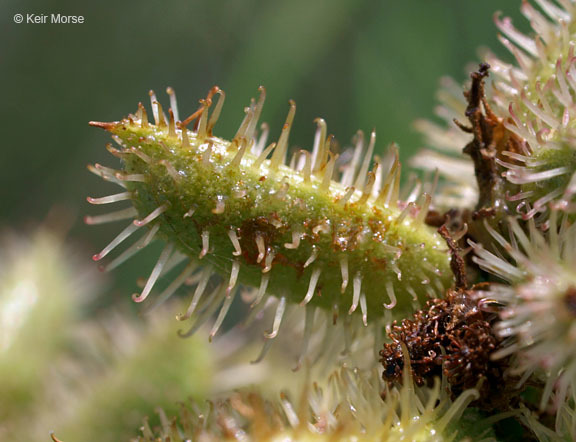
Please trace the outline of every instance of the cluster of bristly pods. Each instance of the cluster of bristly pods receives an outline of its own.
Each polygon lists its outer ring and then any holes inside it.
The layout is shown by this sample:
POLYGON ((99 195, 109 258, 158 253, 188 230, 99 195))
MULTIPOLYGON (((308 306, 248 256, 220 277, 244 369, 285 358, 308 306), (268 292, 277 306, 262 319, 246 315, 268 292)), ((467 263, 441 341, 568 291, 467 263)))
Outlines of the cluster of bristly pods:
MULTIPOLYGON (((269 126, 260 123, 266 90, 245 109, 245 117, 232 140, 224 140, 213 133, 224 102, 224 92, 215 86, 192 115, 180 120, 174 92, 169 87, 170 107, 167 113, 151 91, 152 119, 141 103, 135 113, 115 123, 89 123, 109 131, 118 145, 107 149, 122 161, 119 170, 94 164, 89 170, 125 189, 120 194, 88 199, 93 205, 128 201, 130 206, 116 212, 85 218, 88 224, 125 220, 130 222, 93 260, 99 261, 140 229, 144 234, 103 268, 112 269, 158 238, 165 246, 135 301, 157 306, 186 286, 194 286, 188 308, 176 318, 193 322, 182 335, 191 335, 212 318, 210 339, 218 332, 238 295, 250 305, 248 323, 272 308, 272 321, 259 361, 290 316, 300 318, 302 325, 289 332, 304 335, 297 367, 310 357, 313 335, 324 332, 323 347, 330 348, 330 339, 341 339, 349 363, 354 363, 354 344, 371 335, 373 348, 384 345, 378 382, 367 381, 363 373, 340 369, 322 388, 305 384, 301 408, 283 395, 277 408, 257 396, 237 394, 219 408, 220 417, 190 435, 231 439, 258 420, 259 437, 298 439, 304 434, 345 435, 363 431, 375 440, 394 440, 397 431, 409 434, 404 412, 413 402, 424 426, 413 423, 413 437, 446 438, 446 424, 470 405, 492 415, 481 427, 488 438, 494 421, 513 416, 539 437, 576 437, 575 401, 576 393, 576 198, 576 6, 574 0, 535 0, 539 9, 524 0, 521 11, 530 20, 535 36, 522 35, 508 19, 495 18, 502 42, 517 61, 512 65, 489 53, 464 92, 448 81, 439 114, 451 123, 447 127, 420 121, 430 146, 412 161, 418 167, 438 171, 431 180, 415 180, 403 191, 400 186, 401 169, 397 149, 393 144, 383 156, 374 155, 376 136, 357 133, 349 150, 341 157, 323 119, 316 119, 317 131, 310 150, 289 150, 289 136, 297 106, 292 101, 278 140, 268 144, 269 126), (336 426, 338 406, 357 410, 353 420, 344 419, 347 428, 336 426), (285 423, 280 433, 263 423, 266 419, 285 423), (537 414, 556 413, 555 427, 537 414), (159 290, 161 279, 171 281, 159 290), (495 80, 484 86, 492 72, 495 80)), ((196 409, 187 424, 203 425, 196 409)), ((143 440, 153 440, 155 431, 145 426, 143 440)), ((173 426, 170 438, 186 433, 173 426)))

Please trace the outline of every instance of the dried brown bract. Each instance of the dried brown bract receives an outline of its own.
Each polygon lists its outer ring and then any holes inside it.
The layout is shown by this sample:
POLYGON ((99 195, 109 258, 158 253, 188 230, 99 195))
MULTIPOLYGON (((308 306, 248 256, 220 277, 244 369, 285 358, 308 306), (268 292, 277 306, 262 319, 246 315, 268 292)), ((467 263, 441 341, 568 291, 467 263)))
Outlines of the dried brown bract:
POLYGON ((443 376, 447 380, 452 397, 456 397, 466 389, 477 388, 481 395, 474 405, 486 409, 506 409, 510 400, 510 388, 503 389, 503 381, 508 364, 508 359, 493 361, 490 356, 500 345, 502 340, 495 335, 492 325, 497 316, 482 309, 474 286, 471 290, 466 289, 465 265, 456 242, 450 236, 446 227, 442 226, 438 231, 445 239, 452 254, 451 268, 456 278, 456 288, 450 289, 444 299, 435 299, 428 301, 425 308, 415 313, 412 319, 405 319, 399 324, 394 321, 389 336, 392 342, 385 344, 380 353, 380 361, 384 366, 383 379, 391 385, 401 380, 404 364, 401 343, 405 344, 408 349, 414 381, 417 385, 432 384, 434 378, 443 376))
POLYGON ((478 307, 478 303, 474 298, 474 290, 449 290, 446 299, 436 299, 429 301, 424 309, 415 313, 412 319, 405 319, 399 325, 395 322, 389 335, 392 342, 384 345, 380 353, 380 362, 384 365, 383 379, 392 385, 402 379, 403 360, 400 342, 404 342, 408 348, 414 380, 417 385, 432 385, 434 377, 444 376, 448 383, 452 397, 456 397, 463 391, 470 388, 478 388, 481 397, 474 405, 486 409, 506 409, 510 399, 509 383, 503 383, 508 365, 508 359, 493 361, 490 357, 491 353, 500 346, 501 340, 493 332, 492 324, 494 315, 485 312, 478 307))
POLYGON ((518 152, 516 136, 505 127, 501 118, 494 114, 486 99, 484 83, 489 74, 490 65, 481 62, 478 71, 471 73, 472 82, 469 91, 464 93, 468 103, 465 114, 471 124, 470 128, 455 120, 454 122, 464 131, 473 135, 473 139, 464 147, 463 152, 472 158, 479 191, 479 197, 476 208, 476 217, 492 217, 500 205, 504 204, 503 180, 499 172, 496 160, 504 151, 518 152))

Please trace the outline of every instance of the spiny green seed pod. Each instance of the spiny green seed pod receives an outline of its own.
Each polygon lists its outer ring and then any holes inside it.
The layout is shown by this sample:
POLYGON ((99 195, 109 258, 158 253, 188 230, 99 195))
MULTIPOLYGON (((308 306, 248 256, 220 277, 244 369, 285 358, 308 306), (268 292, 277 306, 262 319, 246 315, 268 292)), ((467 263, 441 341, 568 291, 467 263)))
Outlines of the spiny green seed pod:
POLYGON ((509 18, 500 19, 496 16, 495 23, 504 35, 499 38, 516 59, 517 65, 513 66, 489 54, 487 60, 492 66, 497 79, 494 83, 493 101, 496 107, 495 111, 504 118, 504 127, 521 139, 520 151, 504 152, 509 158, 499 164, 506 169, 506 177, 513 192, 515 184, 520 187, 510 199, 521 202, 519 208, 525 219, 546 211, 550 201, 555 206, 572 212, 576 211, 574 196, 576 192, 576 134, 573 122, 576 116, 573 96, 576 90, 576 68, 574 64, 574 41, 576 37, 576 5, 573 0, 560 1, 560 6, 549 0, 538 0, 544 15, 525 0, 520 8, 530 23, 535 35, 530 36, 524 35, 515 28, 509 18))
POLYGON ((565 221, 557 225, 558 211, 551 211, 549 232, 546 236, 537 231, 533 218, 528 223, 529 234, 525 233, 516 219, 510 219, 511 239, 507 240, 485 223, 495 242, 510 256, 505 259, 501 253, 492 254, 479 244, 473 244, 477 256, 473 258, 481 268, 499 277, 510 285, 492 284, 484 296, 503 305, 499 313, 501 319, 495 326, 496 334, 506 339, 504 347, 493 354, 492 358, 501 358, 513 354, 517 356, 516 372, 524 375, 526 380, 531 373, 544 374, 546 383, 541 402, 542 409, 546 406, 553 391, 557 390, 557 397, 563 400, 568 392, 576 388, 576 225, 565 221))
POLYGON ((344 367, 336 371, 324 382, 305 385, 299 399, 291 401, 289 393, 281 393, 280 398, 270 401, 255 392, 238 392, 226 400, 211 404, 208 412, 201 412, 197 406, 182 406, 180 417, 169 420, 161 410, 162 428, 152 428, 145 419, 141 436, 133 441, 150 442, 158 440, 182 441, 191 440, 214 441, 329 441, 396 441, 400 440, 437 442, 453 440, 458 436, 471 436, 478 440, 491 436, 490 426, 483 423, 479 414, 470 411, 476 419, 462 419, 462 415, 468 404, 479 395, 476 390, 466 390, 455 401, 451 401, 436 381, 435 388, 419 388, 414 385, 408 372, 405 386, 386 390, 376 370, 368 373, 344 367))
POLYGON ((197 310, 208 314, 223 305, 211 335, 216 332, 231 304, 239 283, 258 288, 253 304, 259 304, 269 293, 280 298, 271 336, 277 334, 287 303, 316 306, 336 314, 353 314, 359 306, 365 325, 368 315, 381 319, 387 310, 403 317, 428 296, 442 293, 452 280, 446 246, 440 237, 424 223, 431 197, 415 190, 405 203, 399 201, 400 166, 396 149, 391 149, 385 160, 368 171, 376 138, 373 132, 366 149, 361 133, 357 137, 352 162, 340 166, 330 148, 334 137, 326 137, 326 123, 319 118, 313 152, 296 152, 289 166, 285 164, 289 134, 296 109, 293 101, 278 141, 266 147, 267 130, 256 140, 256 131, 265 96, 263 87, 258 101, 246 109, 246 116, 232 142, 211 135, 225 98, 222 91, 215 87, 193 115, 179 123, 174 94, 170 88, 172 107, 167 118, 152 92, 152 102, 156 124, 151 125, 141 104, 137 113, 118 122, 90 124, 109 130, 122 148, 109 150, 122 159, 122 171, 95 165, 92 171, 126 188, 122 194, 88 200, 95 204, 131 200, 133 207, 106 215, 86 218, 88 224, 135 218, 94 260, 99 260, 135 231, 145 226, 146 233, 135 245, 107 266, 113 267, 154 238, 161 238, 166 244, 142 292, 132 297, 138 303, 147 298, 160 275, 177 262, 186 259, 188 263, 182 272, 158 298, 158 303, 170 296, 202 265, 197 277, 198 285, 188 311, 179 318, 188 318, 197 310), (214 272, 226 279, 210 296, 203 296, 209 279, 214 272), (220 95, 214 111, 208 116, 214 94, 220 95), (194 130, 186 129, 195 120, 194 130))
POLYGON ((468 109, 464 99, 458 99, 458 90, 452 85, 442 90, 439 115, 448 122, 445 127, 419 121, 418 126, 427 137, 428 145, 442 152, 424 151, 413 160, 417 166, 428 170, 436 168, 452 184, 445 187, 450 193, 443 192, 437 199, 440 203, 450 197, 451 204, 472 209, 474 187, 480 196, 477 209, 493 210, 498 220, 517 211, 525 220, 535 217, 541 225, 548 220, 550 206, 572 213, 576 212, 576 149, 575 112, 576 74, 574 43, 576 36, 576 3, 572 0, 536 0, 539 10, 527 1, 522 2, 521 10, 534 31, 532 35, 525 35, 516 29, 509 18, 500 19, 499 14, 495 16, 495 24, 502 33, 498 38, 515 58, 516 64, 507 63, 491 53, 483 55, 494 78, 488 95, 473 103, 469 99, 475 95, 468 91, 468 109), (475 143, 476 156, 467 150, 467 154, 475 156, 476 175, 481 181, 480 187, 468 179, 472 176, 463 172, 471 166, 467 158, 459 159, 449 151, 454 147, 460 150, 470 142, 475 143), (457 135, 453 119, 464 121, 472 115, 471 128, 459 127, 475 136, 465 134, 457 135))

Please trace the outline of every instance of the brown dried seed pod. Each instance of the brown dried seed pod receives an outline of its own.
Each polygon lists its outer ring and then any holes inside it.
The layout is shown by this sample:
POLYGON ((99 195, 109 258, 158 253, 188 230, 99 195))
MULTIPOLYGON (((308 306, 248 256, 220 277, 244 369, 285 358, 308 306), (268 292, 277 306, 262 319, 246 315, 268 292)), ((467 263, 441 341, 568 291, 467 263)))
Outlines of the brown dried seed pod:
POLYGON ((437 299, 429 301, 424 309, 415 313, 412 319, 405 319, 399 325, 394 321, 389 336, 392 342, 385 344, 380 353, 380 361, 384 368, 383 379, 391 385, 402 380, 403 361, 401 343, 405 343, 409 353, 414 381, 418 385, 432 385, 434 378, 442 376, 447 380, 452 397, 456 397, 463 391, 470 388, 479 389, 480 397, 473 405, 487 410, 508 408, 512 399, 519 392, 511 387, 503 389, 503 385, 513 385, 513 382, 502 383, 509 377, 506 371, 509 365, 508 359, 493 360, 489 357, 500 345, 502 340, 496 336, 493 330, 494 315, 483 311, 479 306, 474 290, 455 289, 448 292, 446 299, 437 299))
POLYGON ((514 395, 514 389, 508 388, 502 389, 502 379, 507 378, 508 359, 492 360, 490 355, 500 347, 502 340, 493 332, 493 324, 498 316, 489 311, 493 307, 488 300, 480 299, 480 290, 485 288, 482 283, 467 291, 466 269, 464 261, 460 254, 460 249, 445 225, 438 229, 439 234, 444 238, 452 255, 450 266, 455 277, 456 287, 449 290, 445 299, 429 300, 425 308, 416 312, 411 319, 404 319, 399 326, 395 320, 388 335, 392 342, 385 344, 380 353, 380 362, 384 365, 383 379, 391 384, 402 380, 403 365, 402 342, 406 345, 409 354, 414 382, 418 385, 431 385, 435 377, 443 376, 447 380, 452 397, 456 397, 463 391, 470 388, 476 388, 480 393, 480 397, 474 404, 482 409, 503 409, 508 407, 510 400, 514 395))

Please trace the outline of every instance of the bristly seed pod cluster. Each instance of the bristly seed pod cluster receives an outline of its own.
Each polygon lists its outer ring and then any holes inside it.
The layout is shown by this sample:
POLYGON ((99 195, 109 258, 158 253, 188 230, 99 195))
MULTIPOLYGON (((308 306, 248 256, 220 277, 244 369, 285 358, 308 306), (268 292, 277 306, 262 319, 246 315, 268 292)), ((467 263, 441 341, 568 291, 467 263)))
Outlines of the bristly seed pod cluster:
MULTIPOLYGON (((415 391, 409 384, 403 387, 389 389, 383 385, 376 370, 366 373, 344 367, 330 374, 326 382, 320 384, 305 385, 298 398, 292 398, 285 392, 271 402, 258 393, 241 391, 224 400, 210 403, 207 411, 202 410, 196 405, 182 405, 180 416, 171 420, 160 410, 162 428, 152 428, 145 420, 141 435, 133 442, 151 442, 159 440, 182 442, 189 440, 214 441, 283 441, 287 442, 316 441, 372 441, 376 442, 406 440, 437 442, 450 441, 472 432, 479 437, 492 437, 490 426, 483 423, 478 413, 471 413, 468 427, 455 426, 471 401, 479 394, 474 390, 469 390, 453 401, 441 390, 439 382, 433 388, 420 388, 415 391), (380 393, 384 388, 386 393, 383 401, 380 393)), ((406 362, 406 378, 410 377, 409 361, 406 362)))
MULTIPOLYGON (((114 123, 90 123, 109 131, 119 146, 107 148, 122 161, 120 170, 94 165, 90 171, 125 188, 121 194, 89 199, 94 205, 130 201, 130 208, 85 219, 90 224, 129 219, 129 225, 93 259, 99 261, 140 228, 145 234, 103 268, 113 269, 157 238, 166 244, 135 302, 145 302, 161 277, 180 267, 180 273, 154 298, 153 308, 187 284, 195 286, 189 307, 178 319, 195 318, 187 336, 215 315, 210 337, 218 332, 240 288, 249 292, 241 297, 251 303, 250 321, 270 305, 277 306, 262 356, 293 310, 304 310, 303 342, 299 368, 318 324, 316 311, 333 316, 333 323, 343 323, 345 352, 372 333, 376 342, 386 329, 388 340, 380 352, 381 367, 376 384, 366 383, 360 371, 340 370, 326 390, 308 386, 298 407, 283 395, 280 402, 266 403, 258 395, 235 395, 206 420, 185 410, 187 428, 166 424, 160 435, 180 440, 185 433, 224 441, 242 435, 247 440, 277 437, 287 440, 363 439, 386 440, 444 440, 447 421, 469 404, 491 414, 490 423, 511 416, 542 440, 576 436, 576 226, 576 0, 534 0, 540 9, 523 0, 522 9, 536 35, 526 37, 506 19, 495 18, 501 41, 517 62, 512 65, 488 53, 461 98, 453 83, 444 90, 439 115, 451 124, 448 130, 432 123, 418 122, 432 148, 453 151, 448 156, 427 149, 412 162, 427 170, 439 169, 433 182, 400 192, 400 165, 394 145, 383 158, 373 157, 375 133, 366 142, 361 132, 355 137, 351 163, 339 167, 325 121, 319 119, 312 149, 296 151, 287 162, 290 132, 296 111, 293 101, 278 140, 268 145, 268 127, 259 125, 266 91, 245 110, 246 115, 232 141, 223 140, 212 134, 224 102, 224 93, 215 86, 192 115, 180 121, 173 90, 169 89, 171 104, 168 115, 151 92, 153 124, 141 103, 136 113, 114 123), (454 401, 442 419, 436 412, 448 397, 454 401), (373 400, 377 388, 384 389, 381 400, 373 400), (544 413, 556 413, 555 425, 544 413)), ((145 425, 143 441, 154 440, 157 432, 145 425)))
MULTIPOLYGON (((522 422, 543 440, 566 436, 570 441, 576 433, 573 416, 576 369, 573 352, 576 321, 574 310, 576 265, 574 255, 576 248, 574 222, 576 186, 576 139, 575 135, 576 59, 574 48, 576 44, 576 3, 572 0, 536 0, 538 8, 524 0, 521 9, 535 33, 529 36, 519 32, 508 18, 495 17, 496 24, 503 35, 498 37, 515 59, 515 63, 509 63, 491 54, 477 72, 473 73, 471 85, 461 100, 455 99, 454 87, 444 91, 440 114, 447 120, 456 118, 456 124, 469 138, 461 148, 473 161, 426 150, 415 162, 425 168, 440 167, 440 174, 461 185, 462 190, 454 197, 453 184, 444 185, 439 201, 456 201, 459 208, 458 216, 468 224, 467 241, 475 254, 468 268, 490 282, 477 286, 474 290, 482 309, 497 316, 491 327, 499 345, 490 355, 490 363, 510 365, 507 374, 518 379, 517 384, 534 390, 532 399, 519 398, 523 415, 522 422), (555 433, 546 422, 538 420, 533 414, 537 409, 556 413, 555 433), (456 177, 453 169, 464 170, 473 166, 476 184, 468 177, 456 177), (484 92, 484 83, 490 71, 494 77, 488 92, 484 92), (464 201, 462 195, 478 193, 478 199, 464 201), (470 126, 459 123, 465 117, 470 126)), ((422 122, 418 126, 426 132, 432 147, 446 150, 453 145, 446 142, 455 129, 422 122)), ((416 318, 424 317, 424 311, 416 314, 416 318)), ((449 358, 447 350, 442 359, 449 358)))

